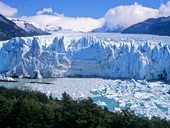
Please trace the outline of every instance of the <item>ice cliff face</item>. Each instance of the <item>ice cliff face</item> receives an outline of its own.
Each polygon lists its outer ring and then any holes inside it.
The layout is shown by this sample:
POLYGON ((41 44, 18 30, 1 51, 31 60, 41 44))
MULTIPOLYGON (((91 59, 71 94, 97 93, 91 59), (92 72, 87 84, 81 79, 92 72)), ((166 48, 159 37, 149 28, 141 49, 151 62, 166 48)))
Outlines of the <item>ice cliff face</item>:
MULTIPOLYGON (((170 45, 167 43, 159 41, 159 39, 156 41, 143 37, 144 39, 140 41, 129 37, 130 40, 123 39, 119 39, 113 35, 113 39, 109 39, 101 38, 98 36, 84 35, 77 38, 74 37, 70 38, 66 36, 47 36, 41 37, 19 38, 15 38, 5 42, 1 42, 0 49, 0 73, 7 76, 20 77, 33 77, 31 78, 48 77, 81 76, 85 77, 87 76, 91 76, 111 78, 126 78, 143 79, 150 80, 159 79, 170 80, 170 45)), ((167 42, 170 41, 170 39, 166 39, 167 42)), ((160 37, 163 38, 168 38, 166 37, 160 37)))

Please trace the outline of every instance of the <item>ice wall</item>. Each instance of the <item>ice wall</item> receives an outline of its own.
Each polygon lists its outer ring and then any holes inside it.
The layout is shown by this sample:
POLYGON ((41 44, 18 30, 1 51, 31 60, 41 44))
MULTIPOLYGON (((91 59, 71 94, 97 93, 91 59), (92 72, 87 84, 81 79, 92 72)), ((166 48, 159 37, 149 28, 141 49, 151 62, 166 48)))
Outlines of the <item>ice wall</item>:
POLYGON ((111 41, 95 37, 96 36, 83 36, 77 39, 67 39, 63 36, 58 36, 56 37, 51 37, 51 39, 44 37, 17 38, 12 39, 6 42, 1 42, 0 49, 0 73, 7 76, 20 77, 30 77, 34 78, 43 77, 63 77, 72 76, 93 77, 116 78, 132 78, 137 79, 156 80, 154 79, 163 80, 170 80, 170 45, 167 43, 159 43, 149 40, 144 40, 139 43, 134 40, 130 41, 123 40, 117 41, 111 40, 111 41))

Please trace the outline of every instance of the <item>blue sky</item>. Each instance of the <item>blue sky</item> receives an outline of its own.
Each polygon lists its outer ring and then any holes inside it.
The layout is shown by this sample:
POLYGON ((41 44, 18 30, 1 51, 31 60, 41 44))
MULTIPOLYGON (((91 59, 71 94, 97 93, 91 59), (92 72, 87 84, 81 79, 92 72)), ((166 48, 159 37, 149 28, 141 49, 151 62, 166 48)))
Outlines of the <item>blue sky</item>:
POLYGON ((158 8, 160 7, 161 3, 165 4, 169 0, 0 0, 2 2, 13 7, 18 9, 18 16, 26 16, 35 15, 37 11, 41 10, 44 8, 51 8, 56 12, 62 14, 66 15, 64 16, 77 17, 88 17, 99 18, 104 16, 110 7, 111 8, 121 5, 130 5, 134 3, 135 2, 137 2, 145 7, 158 8))

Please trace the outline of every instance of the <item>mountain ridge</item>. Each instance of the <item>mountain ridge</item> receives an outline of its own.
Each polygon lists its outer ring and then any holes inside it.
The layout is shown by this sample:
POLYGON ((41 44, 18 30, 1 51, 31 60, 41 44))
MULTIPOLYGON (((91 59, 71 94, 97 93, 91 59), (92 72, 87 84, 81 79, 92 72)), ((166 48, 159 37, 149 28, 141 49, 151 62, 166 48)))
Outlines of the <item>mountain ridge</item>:
POLYGON ((15 23, 11 20, 7 18, 1 14, 0 15, 0 38, 1 42, 3 40, 8 40, 15 37, 25 37, 29 36, 42 35, 48 35, 51 33, 44 32, 41 30, 32 25, 32 27, 30 24, 26 24, 30 26, 27 27, 30 27, 35 28, 31 30, 33 31, 27 31, 20 27, 15 23))
POLYGON ((152 18, 148 19, 144 21, 133 25, 125 29, 122 33, 127 34, 151 34, 155 35, 170 36, 170 16, 168 17, 152 18))

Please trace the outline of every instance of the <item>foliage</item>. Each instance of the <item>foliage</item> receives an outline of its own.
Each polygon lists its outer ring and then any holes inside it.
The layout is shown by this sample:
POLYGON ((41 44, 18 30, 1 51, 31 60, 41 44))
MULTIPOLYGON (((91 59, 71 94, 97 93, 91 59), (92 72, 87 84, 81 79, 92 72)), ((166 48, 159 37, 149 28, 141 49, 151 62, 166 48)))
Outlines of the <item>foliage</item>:
POLYGON ((23 91, 15 89, 8 89, 1 87, 0 90, 0 128, 170 128, 170 122, 164 119, 154 118, 150 119, 143 117, 139 117, 129 110, 124 110, 121 112, 111 112, 106 109, 103 109, 92 102, 91 98, 83 100, 74 100, 67 94, 63 92, 63 98, 60 100, 51 98, 53 97, 48 98, 46 95, 39 92, 35 92, 27 90, 28 91, 23 91))

